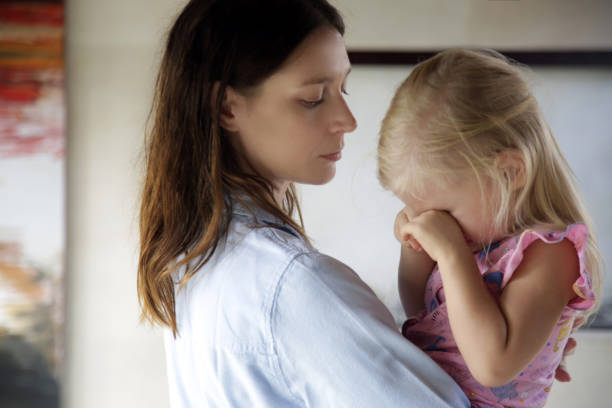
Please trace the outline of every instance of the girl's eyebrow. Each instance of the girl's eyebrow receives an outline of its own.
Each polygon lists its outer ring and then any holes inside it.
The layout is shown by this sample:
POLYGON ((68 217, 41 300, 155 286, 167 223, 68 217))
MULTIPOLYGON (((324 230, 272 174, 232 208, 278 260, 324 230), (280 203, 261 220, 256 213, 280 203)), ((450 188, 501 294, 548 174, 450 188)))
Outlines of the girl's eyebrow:
MULTIPOLYGON (((334 81, 334 78, 325 76, 327 77, 315 77, 311 79, 305 81, 301 86, 305 86, 319 84, 324 84, 329 83, 334 81)), ((346 78, 353 68, 349 66, 349 67, 345 73, 344 72, 343 78, 346 78)))

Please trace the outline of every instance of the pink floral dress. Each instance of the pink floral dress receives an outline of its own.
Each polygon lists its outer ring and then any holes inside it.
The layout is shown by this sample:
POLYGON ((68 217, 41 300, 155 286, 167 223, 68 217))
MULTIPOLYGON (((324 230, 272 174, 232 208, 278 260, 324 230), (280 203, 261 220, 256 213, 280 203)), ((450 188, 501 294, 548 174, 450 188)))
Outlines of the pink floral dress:
POLYGON ((465 392, 474 407, 480 408, 489 407, 499 408, 510 407, 540 407, 544 405, 553 382, 555 370, 562 360, 562 353, 573 328, 576 315, 580 312, 592 308, 595 302, 595 295, 593 291, 591 277, 585 266, 585 247, 588 234, 587 228, 582 224, 572 224, 564 231, 542 232, 528 230, 518 235, 494 244, 475 255, 479 269, 491 292, 498 298, 522 260, 525 249, 537 239, 549 243, 557 243, 566 238, 574 244, 579 258, 580 266, 580 276, 573 285, 576 296, 564 309, 545 346, 520 375, 505 385, 498 387, 483 387, 471 375, 456 345, 450 327, 442 282, 439 270, 435 268, 426 286, 425 297, 426 308, 417 316, 406 321, 402 331, 405 337, 421 348, 445 370, 449 373, 465 392))

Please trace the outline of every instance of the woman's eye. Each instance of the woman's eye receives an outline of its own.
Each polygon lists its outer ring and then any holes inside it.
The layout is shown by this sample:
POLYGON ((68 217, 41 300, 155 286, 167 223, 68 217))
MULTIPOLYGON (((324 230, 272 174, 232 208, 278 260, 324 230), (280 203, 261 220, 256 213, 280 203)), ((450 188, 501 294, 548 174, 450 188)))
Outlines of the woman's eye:
POLYGON ((324 100, 323 98, 320 99, 312 101, 308 100, 303 100, 301 101, 306 107, 313 108, 321 104, 324 100))
POLYGON ((349 92, 345 89, 347 88, 342 88, 341 91, 344 95, 349 95, 349 92))

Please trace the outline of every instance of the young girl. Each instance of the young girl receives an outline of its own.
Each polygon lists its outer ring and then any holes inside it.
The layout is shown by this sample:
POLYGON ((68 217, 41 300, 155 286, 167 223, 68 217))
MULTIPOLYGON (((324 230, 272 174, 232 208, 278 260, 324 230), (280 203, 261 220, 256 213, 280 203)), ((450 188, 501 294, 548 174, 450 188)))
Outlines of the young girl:
POLYGON ((578 193, 572 173, 521 74, 506 58, 494 51, 448 50, 418 64, 397 91, 383 122, 379 144, 379 178, 383 186, 390 190, 406 204, 395 220, 395 236, 403 244, 399 269, 400 296, 407 315, 412 317, 404 324, 403 334, 427 353, 458 382, 475 407, 540 407, 545 403, 570 334, 595 309, 600 296, 600 256, 587 211, 578 193))

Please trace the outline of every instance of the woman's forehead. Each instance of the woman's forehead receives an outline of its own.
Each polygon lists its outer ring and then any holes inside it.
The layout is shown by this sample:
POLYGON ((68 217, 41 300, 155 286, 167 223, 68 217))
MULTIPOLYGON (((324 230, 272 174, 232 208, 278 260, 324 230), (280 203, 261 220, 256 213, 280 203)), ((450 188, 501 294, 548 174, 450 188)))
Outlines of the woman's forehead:
POLYGON ((312 33, 294 52, 281 67, 270 79, 284 82, 296 87, 307 86, 311 85, 344 80, 350 71, 351 67, 342 36, 336 30, 329 28, 321 28, 312 33))

